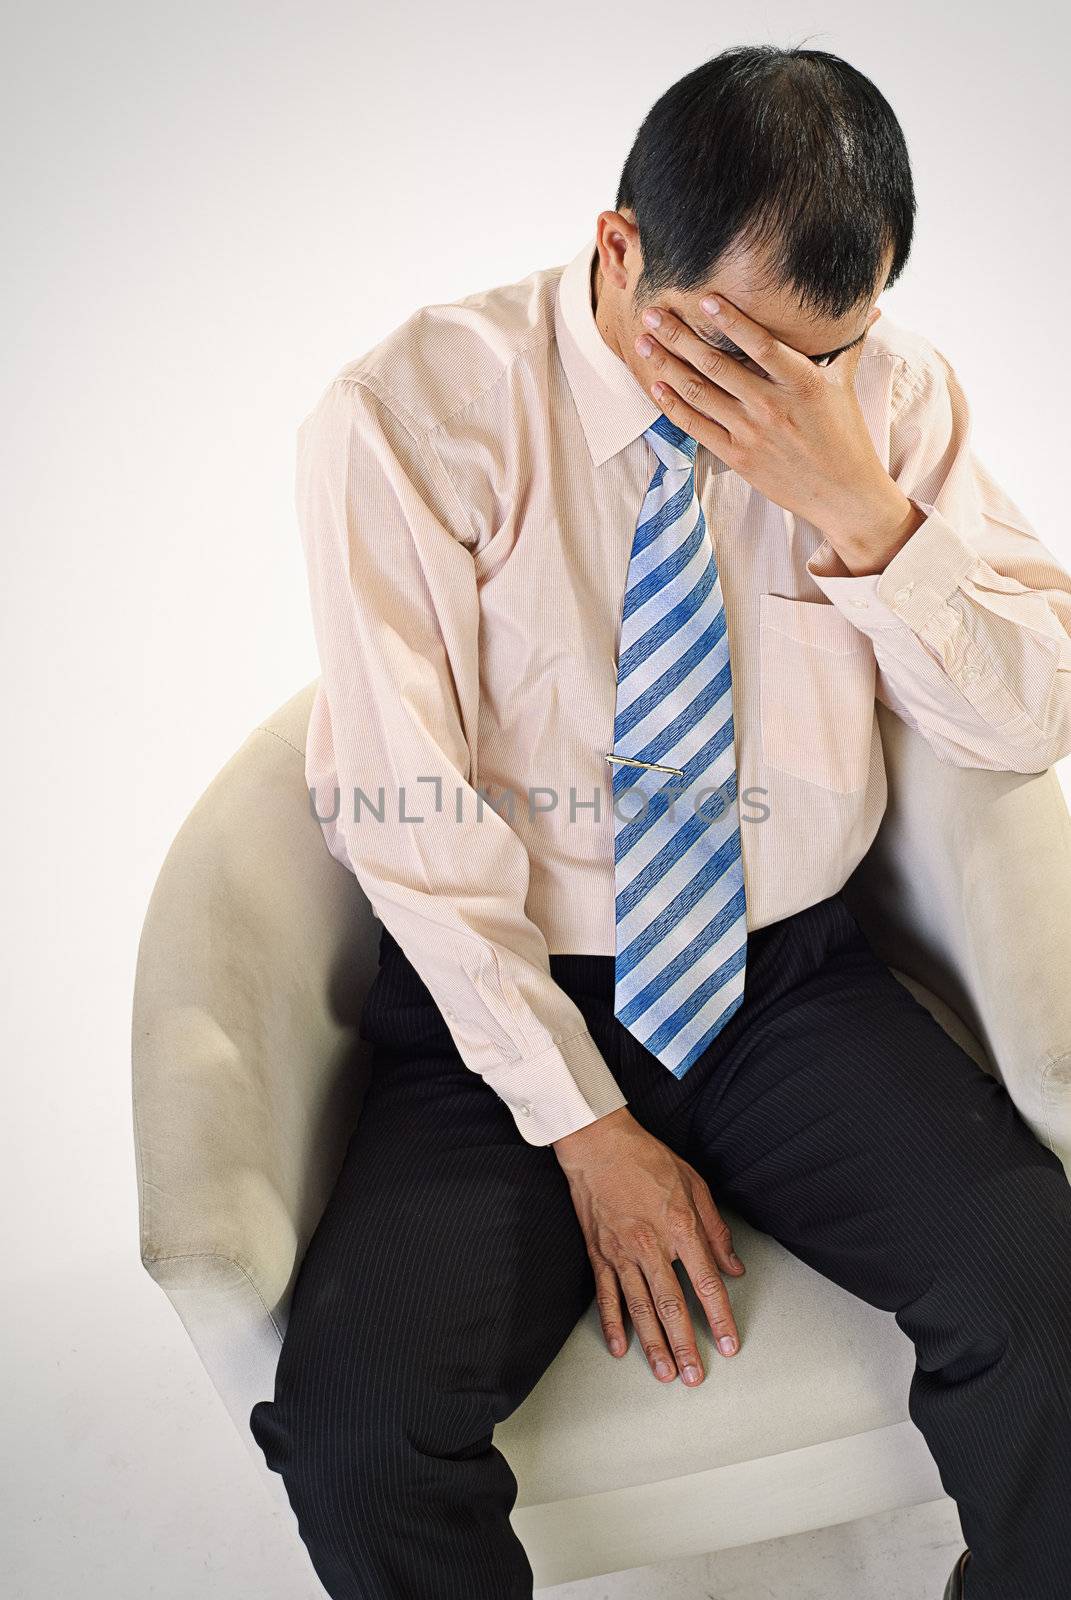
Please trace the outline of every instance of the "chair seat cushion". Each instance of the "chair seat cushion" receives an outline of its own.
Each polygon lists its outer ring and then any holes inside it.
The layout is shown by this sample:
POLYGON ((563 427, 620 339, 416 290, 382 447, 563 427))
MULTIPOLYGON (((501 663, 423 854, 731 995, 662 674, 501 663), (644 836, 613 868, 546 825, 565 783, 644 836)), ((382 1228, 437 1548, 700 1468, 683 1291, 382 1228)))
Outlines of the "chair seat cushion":
POLYGON ((753 1229, 727 1206, 723 1209, 748 1270, 743 1279, 727 1281, 742 1344, 737 1356, 728 1359, 715 1352, 704 1315, 681 1263, 674 1263, 696 1331, 707 1377, 698 1388, 659 1383, 652 1375, 633 1328, 626 1356, 616 1359, 607 1351, 594 1303, 584 1314, 547 1372, 519 1408, 495 1429, 495 1440, 519 1479, 518 1506, 608 1491, 780 1453, 907 1420, 907 1392, 914 1364, 914 1348, 891 1314, 868 1305, 800 1261, 775 1240, 753 1229))
MULTIPOLYGON (((519 1479, 518 1507, 638 1485, 820 1444, 909 1420, 907 1393, 914 1366, 914 1347, 891 1313, 875 1308, 820 1274, 725 1206, 724 1211, 748 1270, 743 1279, 726 1280, 743 1344, 737 1355, 728 1359, 715 1352, 704 1314, 681 1262, 674 1263, 700 1344, 706 1376, 699 1388, 659 1383, 651 1373, 633 1328, 627 1355, 615 1359, 607 1350, 594 1302, 580 1320, 557 1357, 521 1406, 495 1429, 495 1440, 519 1479)), ((921 984, 891 969, 984 1068, 985 1052, 964 1024, 921 984)))

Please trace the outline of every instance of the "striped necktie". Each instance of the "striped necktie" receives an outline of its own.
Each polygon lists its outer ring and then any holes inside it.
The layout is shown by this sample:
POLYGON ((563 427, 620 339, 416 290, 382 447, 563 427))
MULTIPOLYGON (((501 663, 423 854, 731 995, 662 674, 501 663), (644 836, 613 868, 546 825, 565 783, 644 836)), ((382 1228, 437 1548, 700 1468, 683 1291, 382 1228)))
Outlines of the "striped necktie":
POLYGON ((725 610, 718 570, 695 485, 696 441, 663 414, 643 433, 659 459, 636 528, 626 579, 619 652, 612 777, 614 801, 616 945, 614 1015, 664 1065, 681 1078, 723 1027, 743 999, 747 929, 733 740, 732 689, 725 610))

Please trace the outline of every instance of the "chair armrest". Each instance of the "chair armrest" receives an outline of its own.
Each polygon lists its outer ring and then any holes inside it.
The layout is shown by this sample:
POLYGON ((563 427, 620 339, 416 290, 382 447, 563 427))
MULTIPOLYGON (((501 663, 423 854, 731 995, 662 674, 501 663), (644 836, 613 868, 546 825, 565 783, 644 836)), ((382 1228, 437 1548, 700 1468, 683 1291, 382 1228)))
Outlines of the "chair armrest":
POLYGON ((1016 1105, 1039 1139, 1071 1164, 1071 819, 1056 770, 1030 775, 957 767, 941 762, 922 736, 879 702, 878 713, 889 784, 888 806, 873 845, 845 886, 844 897, 882 960, 919 980, 948 1003, 977 1036, 1016 1105))
POLYGON ((134 986, 132 1035, 133 1107, 142 1260, 157 1282, 189 1285, 190 1257, 230 1261, 242 1270, 272 1317, 284 1323, 295 1272, 333 1186, 364 1094, 368 1062, 357 1030, 365 996, 377 969, 379 925, 354 875, 332 858, 309 804, 302 749, 315 682, 254 730, 209 786, 180 828, 157 877, 140 938, 134 986))

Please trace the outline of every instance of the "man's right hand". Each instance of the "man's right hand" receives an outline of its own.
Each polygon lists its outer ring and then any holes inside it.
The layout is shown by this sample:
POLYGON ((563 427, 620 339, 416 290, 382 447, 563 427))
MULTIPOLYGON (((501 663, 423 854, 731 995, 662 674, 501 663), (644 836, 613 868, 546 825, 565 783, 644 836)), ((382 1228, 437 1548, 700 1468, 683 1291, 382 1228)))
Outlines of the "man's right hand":
POLYGON ((552 1144, 568 1180, 595 1274, 596 1298, 606 1342, 612 1354, 623 1355, 628 1345, 620 1307, 622 1294, 652 1370, 661 1381, 672 1381, 679 1369, 687 1384, 701 1383, 703 1371, 690 1316, 672 1261, 679 1257, 703 1306, 720 1352, 731 1356, 739 1347, 739 1338, 721 1271, 739 1276, 745 1268, 733 1250, 730 1230, 717 1210, 706 1183, 695 1169, 637 1122, 626 1107, 621 1107, 552 1144))

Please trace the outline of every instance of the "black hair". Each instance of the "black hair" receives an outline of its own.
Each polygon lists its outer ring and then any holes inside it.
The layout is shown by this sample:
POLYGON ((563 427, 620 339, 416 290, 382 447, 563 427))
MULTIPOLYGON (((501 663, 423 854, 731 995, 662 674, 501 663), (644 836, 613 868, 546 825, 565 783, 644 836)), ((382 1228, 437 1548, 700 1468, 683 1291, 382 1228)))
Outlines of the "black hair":
POLYGON ((715 266, 733 247, 751 247, 770 268, 760 287, 794 289, 805 314, 841 318, 880 290, 879 274, 890 246, 894 252, 886 286, 898 277, 910 252, 916 204, 904 134, 889 104, 870 79, 842 58, 824 51, 760 44, 729 47, 680 79, 657 99, 639 128, 621 175, 614 209, 633 212, 644 262, 635 295, 642 304, 667 288, 692 292, 708 284, 715 266))

